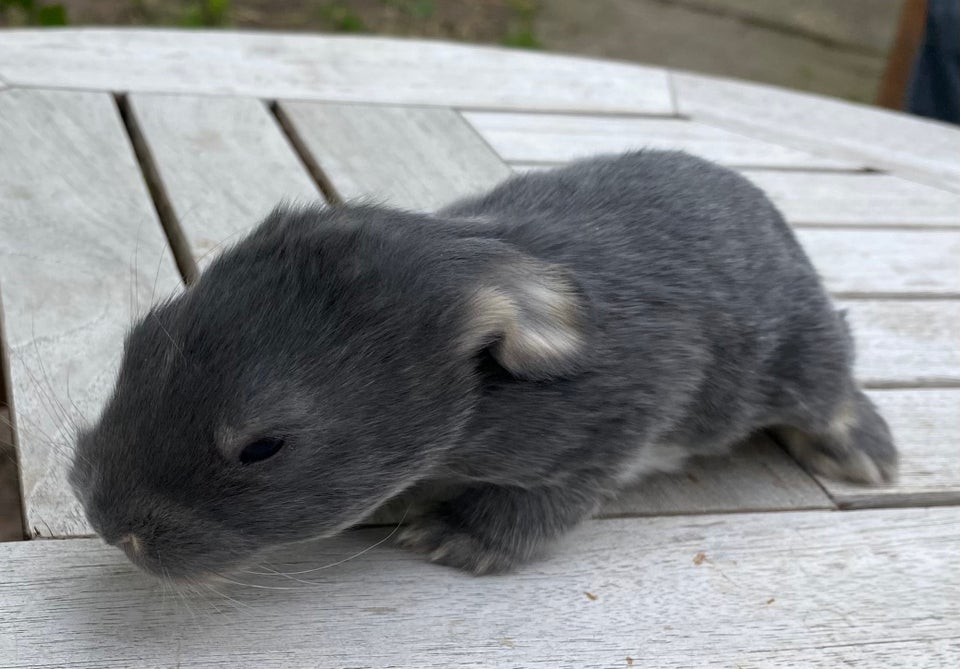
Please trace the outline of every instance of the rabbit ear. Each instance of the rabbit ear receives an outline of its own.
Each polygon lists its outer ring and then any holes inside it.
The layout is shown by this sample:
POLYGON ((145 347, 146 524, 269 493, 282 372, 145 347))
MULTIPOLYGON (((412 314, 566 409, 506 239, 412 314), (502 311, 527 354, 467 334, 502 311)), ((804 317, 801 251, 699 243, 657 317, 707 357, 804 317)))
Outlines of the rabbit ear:
POLYGON ((468 347, 474 353, 488 346, 495 359, 514 376, 534 380, 542 380, 576 373, 581 368, 587 345, 587 316, 585 299, 569 272, 560 266, 542 262, 521 254, 511 254, 511 258, 479 281, 468 303, 468 347))

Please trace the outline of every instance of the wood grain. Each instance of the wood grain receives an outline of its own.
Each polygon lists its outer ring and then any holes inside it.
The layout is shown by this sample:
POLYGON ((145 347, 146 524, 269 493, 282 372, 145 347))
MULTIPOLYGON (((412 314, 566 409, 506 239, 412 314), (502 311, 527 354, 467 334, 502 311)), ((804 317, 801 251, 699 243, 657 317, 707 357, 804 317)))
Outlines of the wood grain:
POLYGON ((744 170, 744 174, 766 192, 793 225, 822 225, 919 227, 928 226, 960 227, 960 195, 888 175, 744 170))
POLYGON ((800 169, 804 168, 856 170, 862 167, 854 162, 834 159, 756 139, 747 136, 688 120, 625 117, 490 112, 464 112, 464 116, 504 160, 510 163, 561 163, 601 153, 615 153, 635 149, 681 150, 728 166, 800 169))
POLYGON ((94 416, 110 391, 124 333, 132 318, 154 298, 167 295, 181 285, 112 97, 106 94, 12 89, 0 95, 0 287, 3 293, 4 323, 10 364, 12 405, 15 415, 28 530, 50 537, 91 533, 64 477, 76 422, 94 416))
POLYGON ((838 307, 848 309, 848 320, 852 328, 857 348, 856 373, 861 382, 873 386, 957 386, 960 382, 960 345, 958 339, 957 325, 960 321, 960 300, 890 300, 838 300, 838 307))
POLYGON ((342 200, 369 198, 403 208, 434 210, 460 197, 480 192, 510 176, 511 171, 457 113, 448 109, 324 104, 301 102, 281 102, 278 107, 281 118, 312 161, 315 167, 329 182, 331 190, 342 200))
POLYGON ((129 97, 131 117, 156 172, 171 214, 184 233, 192 255, 202 269, 216 254, 212 252, 223 244, 238 240, 281 202, 315 202, 322 199, 322 195, 264 103, 252 98, 134 94, 129 97))
POLYGON ((871 487, 855 486, 820 478, 821 483, 835 500, 844 507, 898 506, 919 506, 933 504, 960 504, 960 389, 911 389, 871 390, 869 394, 889 423, 901 455, 899 479, 895 485, 884 487, 871 487))
POLYGON ((268 563, 280 571, 300 573, 290 579, 243 574, 234 580, 263 587, 221 583, 181 599, 129 565, 119 551, 92 540, 18 542, 0 545, 5 577, 0 584, 0 616, 5 622, 0 641, 0 666, 11 668, 46 666, 283 667, 600 667, 651 667, 689 667, 693 657, 721 666, 766 667, 861 665, 871 667, 956 666, 960 660, 960 582, 954 565, 960 546, 960 517, 953 508, 840 512, 822 511, 602 520, 585 524, 543 559, 506 576, 477 578, 424 562, 420 557, 383 545, 330 569, 303 573, 350 557, 387 535, 386 530, 368 531, 284 550, 268 563))
POLYGON ((934 230, 912 231, 908 230, 799 228, 795 232, 831 293, 845 296, 938 297, 960 297, 960 232, 934 230))
POLYGON ((756 137, 837 158, 860 162, 945 189, 960 193, 960 129, 944 123, 816 95, 796 92, 769 86, 684 73, 671 73, 680 112, 694 118, 756 137))
POLYGON ((241 95, 270 98, 316 99, 330 101, 523 109, 670 114, 674 112, 665 69, 482 46, 373 37, 331 36, 210 31, 126 30, 89 28, 80 30, 6 30, 0 45, 0 74, 13 85, 153 92, 241 95))

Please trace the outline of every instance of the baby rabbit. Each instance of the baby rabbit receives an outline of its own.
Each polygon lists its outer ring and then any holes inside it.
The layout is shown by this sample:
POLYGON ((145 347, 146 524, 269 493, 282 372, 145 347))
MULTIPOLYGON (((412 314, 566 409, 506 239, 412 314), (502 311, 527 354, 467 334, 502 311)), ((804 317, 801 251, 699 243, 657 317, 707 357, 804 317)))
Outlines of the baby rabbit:
POLYGON ((399 541, 435 561, 477 573, 502 572, 535 556, 544 546, 593 513, 604 500, 652 471, 675 468, 691 455, 722 453, 758 429, 777 429, 793 455, 813 472, 874 485, 891 480, 898 460, 887 425, 852 378, 853 346, 848 330, 787 224, 761 191, 733 172, 682 153, 645 151, 586 160, 556 170, 515 176, 486 194, 456 203, 433 215, 355 205, 275 210, 252 234, 219 257, 193 286, 151 311, 128 335, 116 387, 96 424, 79 435, 70 479, 95 531, 147 571, 171 578, 199 578, 246 564, 264 549, 310 537, 329 537, 361 521, 383 502, 415 486, 439 482, 457 485, 457 493, 408 523, 399 541))

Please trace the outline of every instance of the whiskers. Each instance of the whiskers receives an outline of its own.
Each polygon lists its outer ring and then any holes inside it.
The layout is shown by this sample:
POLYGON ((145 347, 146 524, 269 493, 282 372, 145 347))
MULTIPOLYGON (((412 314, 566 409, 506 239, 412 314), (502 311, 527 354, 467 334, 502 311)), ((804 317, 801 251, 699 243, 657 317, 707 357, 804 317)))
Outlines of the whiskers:
POLYGON ((262 575, 272 575, 287 578, 297 582, 312 585, 319 585, 319 583, 296 578, 295 577, 301 575, 325 570, 339 566, 357 558, 378 547, 390 540, 399 530, 403 524, 411 507, 409 505, 405 510, 397 524, 387 536, 346 558, 319 567, 297 571, 289 572, 281 572, 270 568, 265 565, 257 565, 268 570, 266 573, 258 572, 249 572, 247 573, 262 575))
POLYGON ((150 315, 154 321, 159 327, 171 344, 178 352, 182 360, 187 361, 181 346, 176 341, 157 316, 155 312, 151 311, 150 315))
MULTIPOLYGON (((13 432, 22 452, 32 447, 24 442, 30 442, 42 447, 61 462, 69 465, 75 455, 72 444, 88 421, 68 390, 69 375, 64 387, 67 404, 58 394, 43 359, 38 340, 34 336, 32 356, 25 355, 23 351, 12 350, 16 365, 14 369, 19 375, 21 393, 15 396, 15 406, 11 408, 11 419, 16 409, 15 420, 3 420, 13 432)), ((31 457, 43 461, 34 448, 31 457)))
POLYGON ((358 551, 344 558, 317 567, 295 571, 280 571, 263 564, 255 565, 260 570, 239 570, 237 573, 260 577, 277 577, 285 579, 297 584, 288 586, 269 585, 244 582, 218 572, 211 572, 220 580, 235 585, 256 589, 285 591, 294 590, 300 590, 302 585, 315 586, 325 586, 324 582, 298 578, 304 575, 332 569, 341 566, 366 554, 387 542, 395 536, 402 526, 410 509, 409 505, 399 521, 386 536, 358 551))
POLYGON ((202 576, 172 578, 169 566, 157 555, 160 579, 156 590, 163 608, 172 611, 182 626, 185 618, 196 624, 204 620, 214 624, 214 618, 237 615, 248 616, 250 612, 260 610, 257 601, 268 606, 282 604, 283 598, 269 598, 268 591, 290 592, 303 591, 304 586, 329 586, 330 581, 316 581, 299 577, 304 575, 336 568, 361 557, 392 539, 400 530, 411 507, 407 507, 399 521, 386 536, 343 558, 313 568, 284 572, 262 564, 256 564, 257 570, 238 570, 226 573, 211 569, 200 569, 202 576), (260 578, 283 578, 287 584, 276 584, 253 582, 242 575, 260 578), (247 601, 237 593, 241 591, 261 593, 263 598, 247 601))

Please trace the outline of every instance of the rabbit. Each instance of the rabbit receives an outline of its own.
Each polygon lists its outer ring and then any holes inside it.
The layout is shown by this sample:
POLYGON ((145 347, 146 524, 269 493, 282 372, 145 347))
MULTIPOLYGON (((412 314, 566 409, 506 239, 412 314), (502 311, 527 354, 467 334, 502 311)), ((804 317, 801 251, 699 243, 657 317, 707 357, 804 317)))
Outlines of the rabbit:
POLYGON ((439 481, 455 491, 406 523, 398 542, 433 561, 478 574, 504 572, 535 558, 608 499, 652 472, 674 470, 693 455, 720 454, 759 430, 772 430, 803 466, 826 476, 874 485, 893 481, 898 457, 888 426, 854 379, 852 335, 784 219, 761 191, 735 172, 681 152, 644 151, 586 159, 552 170, 515 175, 490 191, 426 215, 366 203, 278 207, 248 236, 220 255, 192 286, 152 309, 128 334, 115 387, 96 422, 78 434, 70 481, 94 530, 146 571, 171 579, 202 578, 250 564, 268 548, 341 533, 399 494, 439 481))

